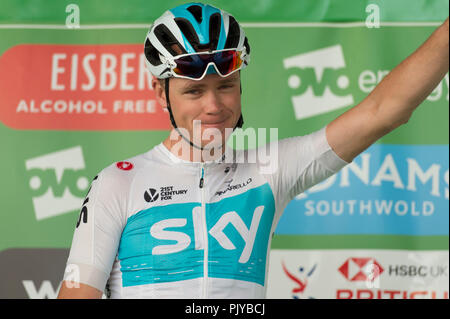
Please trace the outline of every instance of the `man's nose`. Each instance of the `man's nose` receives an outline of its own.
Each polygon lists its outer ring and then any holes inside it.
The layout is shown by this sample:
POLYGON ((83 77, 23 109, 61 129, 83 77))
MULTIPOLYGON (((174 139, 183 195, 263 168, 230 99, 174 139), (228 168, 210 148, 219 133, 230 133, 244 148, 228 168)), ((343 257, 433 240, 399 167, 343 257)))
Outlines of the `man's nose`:
POLYGON ((212 114, 220 113, 222 109, 222 105, 219 97, 217 93, 212 90, 211 90, 209 91, 208 91, 205 97, 204 104, 204 109, 205 113, 212 114))

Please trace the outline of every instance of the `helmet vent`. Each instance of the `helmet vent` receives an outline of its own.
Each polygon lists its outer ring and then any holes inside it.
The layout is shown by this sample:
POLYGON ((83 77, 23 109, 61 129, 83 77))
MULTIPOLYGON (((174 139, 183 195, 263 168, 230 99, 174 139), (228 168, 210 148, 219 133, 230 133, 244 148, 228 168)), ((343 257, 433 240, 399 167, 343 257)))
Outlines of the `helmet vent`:
POLYGON ((239 25, 235 19, 233 18, 235 17, 230 16, 229 19, 229 26, 226 43, 225 44, 225 48, 237 48, 238 44, 239 44, 240 34, 240 29, 239 25))
POLYGON ((187 8, 187 9, 194 17, 199 24, 202 22, 202 8, 200 6, 196 5, 193 5, 187 8))
POLYGON ((182 45, 180 44, 172 33, 164 24, 160 24, 154 29, 154 33, 157 38, 164 46, 167 51, 173 56, 179 55, 181 54, 185 54, 186 52, 182 45))
POLYGON ((221 28, 221 15, 218 13, 214 13, 210 18, 209 33, 210 47, 209 45, 210 50, 214 50, 217 49, 221 28))
POLYGON ((150 42, 148 38, 147 38, 145 42, 144 53, 148 61, 153 65, 157 66, 161 64, 163 64, 162 63, 159 57, 159 53, 156 49, 150 42))
POLYGON ((194 48, 199 44, 199 40, 197 35, 193 27, 189 21, 183 18, 175 18, 175 21, 177 25, 185 37, 194 48))

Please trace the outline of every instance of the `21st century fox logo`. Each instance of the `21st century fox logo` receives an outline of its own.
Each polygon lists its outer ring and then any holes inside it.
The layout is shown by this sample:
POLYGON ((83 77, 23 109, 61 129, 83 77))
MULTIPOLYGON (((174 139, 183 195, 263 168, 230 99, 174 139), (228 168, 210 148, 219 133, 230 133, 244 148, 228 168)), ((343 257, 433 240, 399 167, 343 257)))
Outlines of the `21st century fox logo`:
POLYGON ((32 202, 35 214, 37 220, 40 220, 71 212, 75 210, 79 210, 81 206, 89 185, 85 170, 85 164, 81 147, 76 145, 75 147, 70 148, 46 154, 26 160, 25 165, 27 172, 29 187, 31 191, 32 202))
MULTIPOLYGON (((284 68, 288 70, 288 86, 295 91, 291 99, 296 119, 300 120, 326 113, 349 106, 354 105, 355 101, 352 92, 354 92, 353 83, 357 80, 359 89, 366 95, 391 71, 387 70, 363 70, 359 75, 357 79, 350 78, 350 73, 347 67, 341 44, 328 47, 303 53, 284 59, 283 64, 284 68)), ((449 76, 448 72, 444 79, 426 99, 433 102, 440 100, 443 96, 443 86, 447 88, 446 102, 449 100, 448 87, 449 89, 449 76)))

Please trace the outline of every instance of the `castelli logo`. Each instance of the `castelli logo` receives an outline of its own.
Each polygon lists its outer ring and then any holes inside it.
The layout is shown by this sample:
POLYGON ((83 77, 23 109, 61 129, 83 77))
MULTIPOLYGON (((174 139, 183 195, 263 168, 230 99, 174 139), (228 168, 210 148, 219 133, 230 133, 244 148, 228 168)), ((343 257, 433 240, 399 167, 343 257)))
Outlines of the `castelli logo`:
POLYGON ((377 261, 373 258, 349 258, 340 266, 338 270, 344 277, 350 281, 354 282, 359 281, 372 281, 378 277, 384 270, 377 261))
POLYGON ((134 167, 132 163, 125 161, 121 161, 116 164, 117 168, 121 169, 122 170, 126 171, 130 170, 134 167))
POLYGON ((0 56, 0 114, 0 122, 13 129, 53 130, 170 130, 169 116, 156 101, 155 94, 151 84, 151 76, 146 68, 142 45, 123 44, 107 45, 68 45, 25 44, 12 47, 0 56))

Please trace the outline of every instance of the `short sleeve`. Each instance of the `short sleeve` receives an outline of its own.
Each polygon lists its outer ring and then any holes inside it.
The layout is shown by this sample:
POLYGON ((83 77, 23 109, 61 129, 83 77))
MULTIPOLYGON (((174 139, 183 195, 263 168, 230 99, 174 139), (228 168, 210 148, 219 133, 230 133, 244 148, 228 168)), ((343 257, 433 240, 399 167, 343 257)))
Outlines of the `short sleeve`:
POLYGON ((326 126, 321 129, 308 135, 289 138, 278 141, 276 145, 270 146, 272 150, 266 151, 270 153, 276 152, 277 161, 271 163, 276 163, 278 167, 272 167, 272 172, 264 175, 273 189, 275 199, 282 206, 286 205, 290 201, 297 195, 305 191, 309 188, 317 184, 336 173, 348 163, 339 157, 332 149, 328 143, 326 136, 326 126))
POLYGON ((126 205, 126 193, 123 189, 123 185, 118 177, 112 175, 105 169, 94 178, 82 206, 75 230, 66 269, 64 275, 64 280, 86 284, 103 291, 110 274, 117 252, 121 234, 124 226, 124 216, 126 205))

